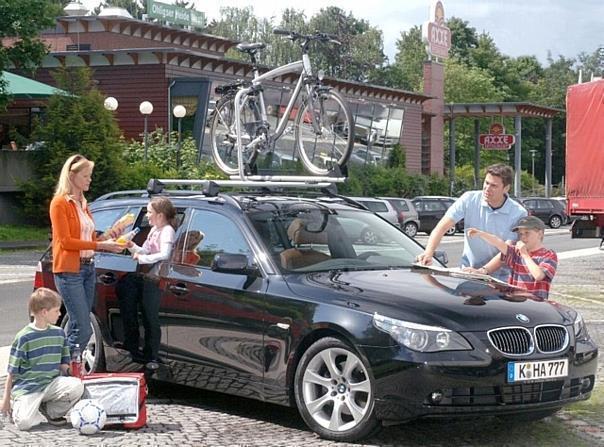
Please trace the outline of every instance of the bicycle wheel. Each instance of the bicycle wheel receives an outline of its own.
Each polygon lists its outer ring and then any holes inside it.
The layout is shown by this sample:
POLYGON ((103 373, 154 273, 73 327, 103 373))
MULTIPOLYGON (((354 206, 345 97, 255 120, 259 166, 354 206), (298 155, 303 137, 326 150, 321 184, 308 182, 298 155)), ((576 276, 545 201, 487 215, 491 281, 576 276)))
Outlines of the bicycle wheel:
POLYGON ((352 116, 346 102, 337 92, 331 91, 320 92, 315 91, 317 96, 310 106, 307 97, 303 102, 295 119, 295 139, 300 157, 306 169, 314 175, 326 175, 333 169, 336 164, 341 168, 345 165, 353 149, 354 140, 352 116), (311 120, 313 115, 320 127, 317 133, 313 127, 311 120))
MULTIPOLYGON (((212 119, 210 134, 212 154, 214 160, 219 169, 229 175, 235 175, 239 173, 238 164, 238 156, 236 144, 236 135, 234 97, 228 97, 220 100, 216 105, 212 119)), ((260 122, 260 114, 255 102, 247 97, 241 112, 241 135, 242 143, 244 147, 256 136, 259 122, 260 122)), ((246 162, 251 158, 250 150, 244 150, 244 159, 246 162)))

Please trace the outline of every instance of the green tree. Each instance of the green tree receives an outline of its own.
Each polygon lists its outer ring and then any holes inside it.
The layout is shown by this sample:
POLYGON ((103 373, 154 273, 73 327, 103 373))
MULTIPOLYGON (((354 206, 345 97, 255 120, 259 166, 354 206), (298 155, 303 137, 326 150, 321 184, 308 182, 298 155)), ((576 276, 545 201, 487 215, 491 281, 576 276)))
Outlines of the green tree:
POLYGON ((456 17, 451 17, 447 22, 447 26, 451 31, 451 48, 449 52, 450 57, 453 57, 462 62, 469 65, 471 58, 471 51, 475 50, 478 46, 478 37, 475 28, 469 26, 468 22, 456 17))
MULTIPOLYGON (((36 68, 47 53, 47 47, 38 37, 41 30, 53 26, 55 17, 60 13, 63 4, 57 1, 41 0, 1 0, 0 5, 0 38, 3 42, 0 46, 0 72, 12 66, 30 73, 36 68)), ((6 90, 6 83, 0 76, 0 111, 5 109, 10 99, 6 90)))
POLYGON ((395 87, 413 91, 420 91, 422 86, 423 74, 423 64, 427 57, 425 46, 422 39, 420 26, 414 26, 409 31, 401 33, 401 37, 396 41, 397 51, 394 64, 400 74, 400 84, 395 87))
POLYGON ((94 87, 91 78, 91 72, 87 67, 69 71, 65 70, 58 71, 55 76, 58 86, 70 95, 54 95, 49 99, 46 122, 35 130, 36 140, 45 142, 42 148, 35 152, 33 165, 34 179, 23 185, 24 197, 23 201, 26 214, 40 222, 48 220, 48 207, 63 164, 70 155, 80 153, 95 162, 95 166, 91 188, 87 196, 91 200, 99 195, 119 188, 124 166, 121 155, 122 147, 119 141, 120 132, 112 114, 103 107, 104 96, 94 87))

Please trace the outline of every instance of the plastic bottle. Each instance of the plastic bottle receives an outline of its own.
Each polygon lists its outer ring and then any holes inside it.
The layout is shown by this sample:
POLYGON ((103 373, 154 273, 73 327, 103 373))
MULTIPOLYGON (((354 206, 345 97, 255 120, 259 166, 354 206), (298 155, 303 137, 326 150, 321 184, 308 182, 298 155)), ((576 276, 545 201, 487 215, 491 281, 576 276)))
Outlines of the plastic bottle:
POLYGON ((104 237, 106 238, 110 237, 112 233, 115 234, 122 234, 125 229, 135 221, 135 217, 134 213, 127 213, 118 219, 108 230, 103 233, 104 237))
POLYGON ((124 245, 129 241, 130 241, 140 232, 140 228, 136 228, 131 231, 119 237, 116 241, 119 244, 124 245))
POLYGON ((70 367, 71 372, 71 376, 76 377, 83 377, 82 358, 80 347, 79 344, 76 344, 73 350, 70 367))

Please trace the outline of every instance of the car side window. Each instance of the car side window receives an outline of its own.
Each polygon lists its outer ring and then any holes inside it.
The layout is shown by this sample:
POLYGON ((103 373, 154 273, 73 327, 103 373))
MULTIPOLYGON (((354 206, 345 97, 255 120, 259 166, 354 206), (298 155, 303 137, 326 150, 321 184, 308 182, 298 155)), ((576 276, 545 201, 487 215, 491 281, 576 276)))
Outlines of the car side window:
POLYGON ((187 232, 183 233, 177 242, 175 248, 176 252, 174 258, 178 262, 205 267, 210 267, 215 255, 219 253, 226 253, 251 255, 252 251, 240 230, 231 219, 219 213, 203 210, 194 210, 191 219, 187 232))
POLYGON ((409 209, 408 205, 406 201, 400 201, 397 203, 400 210, 403 211, 409 211, 409 209))
POLYGON ((425 210, 428 211, 442 211, 446 209, 446 206, 438 201, 429 201, 425 202, 425 210))
POLYGON ((544 200, 541 200, 537 202, 540 209, 552 209, 554 208, 552 203, 548 201, 544 200))
MULTIPOLYGON (((140 207, 133 208, 125 206, 122 207, 96 210, 92 211, 93 219, 95 223, 95 230, 102 233, 109 229, 115 222, 127 213, 131 212, 138 216, 140 207)), ((129 231, 133 225, 131 225, 124 230, 129 231)))
POLYGON ((535 209, 537 207, 535 201, 533 200, 528 200, 524 202, 525 207, 529 209, 535 209))

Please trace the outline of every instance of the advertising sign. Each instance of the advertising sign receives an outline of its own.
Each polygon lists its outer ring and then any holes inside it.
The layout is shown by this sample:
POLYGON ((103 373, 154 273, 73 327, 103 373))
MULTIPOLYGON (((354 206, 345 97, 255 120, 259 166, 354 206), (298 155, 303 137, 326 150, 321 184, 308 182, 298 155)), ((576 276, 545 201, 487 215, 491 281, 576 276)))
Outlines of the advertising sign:
POLYGON ((490 127, 488 134, 479 134, 479 141, 483 148, 489 150, 508 150, 515 142, 515 136, 511 134, 505 134, 505 129, 503 125, 499 123, 493 123, 490 127))
POLYGON ((187 25, 198 28, 202 28, 206 25, 205 14, 193 9, 184 8, 151 0, 147 0, 147 15, 151 18, 157 19, 174 24, 187 25))
POLYGON ((422 35, 423 39, 426 44, 426 50, 430 56, 444 59, 448 57, 448 52, 451 46, 451 30, 445 25, 444 8, 442 2, 439 0, 437 1, 433 1, 430 12, 430 20, 425 22, 422 28, 422 35))

